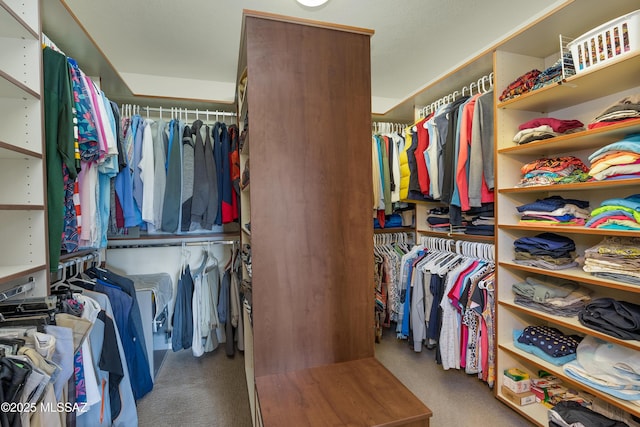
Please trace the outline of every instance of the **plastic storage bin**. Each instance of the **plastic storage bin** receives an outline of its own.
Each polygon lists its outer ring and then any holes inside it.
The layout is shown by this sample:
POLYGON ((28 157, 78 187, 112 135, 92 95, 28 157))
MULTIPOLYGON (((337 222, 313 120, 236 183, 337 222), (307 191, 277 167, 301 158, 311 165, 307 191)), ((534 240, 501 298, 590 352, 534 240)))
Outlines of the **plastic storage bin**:
POLYGON ((599 26, 577 38, 568 45, 571 51, 575 69, 577 74, 606 64, 624 55, 631 54, 640 50, 640 10, 636 10, 599 26))

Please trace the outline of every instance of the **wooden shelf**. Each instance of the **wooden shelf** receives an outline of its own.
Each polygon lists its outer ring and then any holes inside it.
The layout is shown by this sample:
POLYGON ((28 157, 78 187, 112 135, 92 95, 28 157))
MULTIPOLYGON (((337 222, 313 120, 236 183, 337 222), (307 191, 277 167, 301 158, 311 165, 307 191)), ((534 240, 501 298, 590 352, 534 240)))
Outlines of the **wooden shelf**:
POLYGON ((392 227, 390 228, 374 228, 373 230, 374 234, 399 233, 400 232, 411 233, 415 233, 416 230, 412 227, 392 227))
POLYGON ((42 264, 38 265, 20 265, 0 266, 0 284, 7 283, 28 275, 36 273, 42 271, 46 269, 46 264, 42 264))
POLYGON ((595 235, 610 236, 638 237, 640 230, 618 230, 598 228, 590 228, 582 226, 547 226, 539 225, 541 226, 527 225, 504 225, 504 224, 497 227, 504 230, 516 230, 542 232, 548 232, 570 234, 595 235))
POLYGON ((42 153, 40 153, 19 147, 10 144, 2 141, 0 141, 0 158, 16 159, 27 158, 31 158, 42 159, 43 157, 42 153))
POLYGON ((16 204, 0 204, 0 210, 3 211, 43 211, 45 206, 41 205, 16 204))
POLYGON ((615 343, 619 345, 640 351, 640 341, 634 340, 624 340, 608 335, 587 327, 581 324, 577 317, 565 317, 554 315, 536 310, 516 304, 512 298, 501 300, 497 303, 512 310, 520 312, 539 319, 544 322, 548 321, 557 325, 573 330, 582 334, 595 336, 603 340, 615 343))
POLYGON ((547 422, 541 424, 539 420, 547 420, 548 414, 548 408, 540 403, 536 403, 523 406, 519 406, 514 404, 510 400, 503 396, 501 391, 499 388, 496 392, 496 398, 498 399, 508 406, 533 423, 541 427, 549 426, 547 422))
POLYGON ((640 286, 618 282, 605 280, 592 275, 578 267, 561 270, 552 270, 540 268, 521 265, 512 262, 500 261, 499 266, 515 270, 523 271, 536 274, 543 275, 565 279, 572 280, 579 282, 595 285, 606 288, 616 289, 633 293, 640 294, 640 286))
POLYGON ((0 71, 0 97, 5 98, 9 98, 26 99, 30 98, 35 99, 40 99, 40 95, 24 84, 1 70, 0 71))
POLYGON ((418 229, 417 231, 422 234, 431 236, 451 239, 458 240, 470 240, 491 243, 495 242, 495 236, 488 236, 467 234, 461 233, 441 232, 437 231, 427 230, 418 229))
POLYGON ((634 54, 630 54, 613 61, 608 65, 571 76, 564 81, 535 90, 498 104, 497 109, 508 109, 532 111, 544 113, 569 107, 592 100, 636 86, 640 85, 640 75, 637 71, 640 67, 640 52, 634 54))
POLYGON ((28 24, 3 1, 0 0, 0 37, 33 39, 38 40, 39 36, 36 30, 32 29, 28 24))
POLYGON ((614 180, 593 181, 567 184, 544 185, 525 187, 519 187, 503 188, 498 190, 499 193, 507 194, 510 193, 540 193, 566 191, 584 191, 598 189, 630 187, 638 187, 640 184, 640 178, 632 178, 634 179, 614 180))
POLYGON ((593 395, 598 397, 607 402, 624 409, 627 412, 636 416, 640 416, 640 407, 632 404, 630 402, 619 399, 593 388, 586 384, 577 381, 565 374, 561 366, 557 366, 550 363, 531 354, 519 349, 512 343, 503 343, 499 345, 499 349, 508 353, 516 358, 524 360, 526 364, 531 364, 556 376, 568 384, 579 389, 584 390, 593 395))
POLYGON ((574 151, 578 145, 582 149, 596 149, 617 141, 629 134, 640 132, 640 118, 629 122, 614 124, 604 127, 587 130, 543 140, 531 142, 523 145, 517 145, 497 150, 501 154, 536 155, 541 156, 565 152, 574 151))

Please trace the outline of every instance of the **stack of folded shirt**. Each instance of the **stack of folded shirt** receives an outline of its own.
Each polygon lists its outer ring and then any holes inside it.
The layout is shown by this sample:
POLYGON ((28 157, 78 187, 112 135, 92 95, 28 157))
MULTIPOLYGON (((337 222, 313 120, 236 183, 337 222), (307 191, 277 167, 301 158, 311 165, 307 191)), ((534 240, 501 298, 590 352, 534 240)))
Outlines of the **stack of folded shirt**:
POLYGON ((640 352, 614 343, 604 341, 591 336, 586 336, 579 344, 576 353, 576 360, 563 365, 564 372, 570 377, 583 384, 634 404, 640 405, 640 361, 640 352))
POLYGON ((516 304, 555 315, 566 317, 570 317, 577 316, 591 299, 590 295, 591 291, 575 282, 567 280, 548 277, 541 278, 527 277, 525 281, 516 283, 512 285, 512 291, 515 295, 514 300, 516 304))
POLYGON ((632 237, 610 236, 598 244, 585 250, 585 259, 583 267, 584 271, 588 272, 595 276, 610 279, 635 285, 640 285, 640 238, 632 237))
POLYGON ((611 336, 624 340, 640 340, 640 305, 624 301, 619 301, 612 298, 600 298, 592 301, 579 313, 578 318, 583 325, 611 336))
POLYGON ((521 171, 523 177, 517 185, 519 187, 524 187, 542 185, 547 185, 568 183, 583 182, 589 180, 588 167, 579 159, 573 156, 566 156, 555 158, 542 158, 526 164, 522 166, 521 171))
POLYGON ((437 207, 429 210, 427 218, 427 222, 431 230, 438 231, 449 231, 450 227, 449 208, 447 207, 437 207))
POLYGON ((575 70, 571 53, 565 53, 562 57, 557 60, 554 64, 543 71, 538 76, 532 90, 535 90, 559 81, 567 77, 575 74, 575 70), (562 72, 562 65, 563 59, 565 69, 564 76, 562 72))
POLYGON ((558 136, 584 130, 584 124, 578 120, 564 120, 548 117, 543 117, 525 122, 518 127, 519 131, 514 137, 513 141, 519 144, 525 144, 533 141, 552 138, 558 136))
POLYGON ((593 426, 604 427, 629 427, 628 423, 614 419, 608 417, 584 406, 578 401, 560 401, 551 409, 548 412, 549 427, 593 426))
POLYGON ((573 240, 565 236, 558 235, 554 233, 542 233, 536 236, 519 238, 514 241, 515 253, 515 258, 514 262, 518 264, 553 270, 557 270, 571 268, 579 265, 575 260, 576 256, 575 252, 575 244, 573 240))
POLYGON ((494 205, 493 201, 488 203, 483 203, 481 207, 472 207, 469 211, 465 211, 464 214, 466 225, 465 234, 488 236, 495 236, 495 226, 494 205))
POLYGON ((520 221, 521 224, 539 225, 557 225, 580 226, 585 225, 585 220, 589 218, 590 213, 587 209, 589 206, 589 202, 575 199, 565 199, 560 196, 553 196, 543 199, 539 199, 532 203, 525 204, 517 207, 518 212, 522 215, 520 221))
POLYGON ((559 330, 555 328, 547 326, 526 326, 523 331, 514 330, 514 343, 516 347, 533 354, 547 361, 559 366, 569 362, 575 359, 576 350, 582 338, 576 335, 565 335, 559 330))
POLYGON ((640 133, 627 136, 621 140, 610 144, 601 148, 589 156, 591 167, 588 174, 597 180, 612 179, 617 179, 640 178, 640 133))
POLYGON ((602 202, 600 206, 591 212, 591 217, 585 225, 591 228, 598 228, 624 230, 640 230, 640 194, 635 194, 624 198, 618 198, 608 199, 602 202))
POLYGON ((535 86, 537 78, 541 73, 538 69, 534 69, 522 75, 512 82, 507 87, 500 96, 499 99, 502 102, 528 92, 535 86))
POLYGON ((640 116, 640 93, 622 98, 607 108, 595 118, 592 122, 587 125, 589 129, 611 125, 626 121, 637 120, 640 116))

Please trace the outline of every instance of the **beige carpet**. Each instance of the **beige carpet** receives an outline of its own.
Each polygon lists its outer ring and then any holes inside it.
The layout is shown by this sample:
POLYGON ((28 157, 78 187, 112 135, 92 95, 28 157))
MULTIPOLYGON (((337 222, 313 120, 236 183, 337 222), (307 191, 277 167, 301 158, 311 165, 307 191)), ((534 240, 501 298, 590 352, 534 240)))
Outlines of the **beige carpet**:
POLYGON ((237 352, 233 358, 227 358, 223 348, 219 348, 199 358, 194 357, 189 350, 185 350, 175 353, 169 351, 151 392, 138 402, 139 427, 181 426, 185 427, 200 426, 223 427, 251 427, 250 411, 244 369, 244 356, 237 352))
MULTIPOLYGON (((251 422, 244 371, 244 359, 242 353, 236 353, 235 358, 227 358, 224 349, 220 348, 211 354, 196 359, 188 350, 176 353, 169 352, 161 369, 152 392, 143 398, 138 404, 139 426, 144 427, 183 426, 251 427, 251 422)), ((397 341, 391 331, 386 330, 381 343, 376 345, 376 357, 420 399, 433 411, 431 427, 529 427, 533 425, 493 397, 491 390, 475 377, 456 370, 445 371, 434 361, 434 352, 424 349, 422 353, 414 353, 405 341, 397 341)), ((385 393, 383 389, 371 392, 385 393)))
POLYGON ((435 350, 429 351, 425 347, 421 353, 416 353, 411 349, 406 341, 397 340, 390 330, 386 330, 381 343, 376 344, 376 357, 423 402, 433 411, 430 427, 529 427, 534 425, 496 399, 487 385, 473 376, 457 370, 444 370, 435 361, 435 350))

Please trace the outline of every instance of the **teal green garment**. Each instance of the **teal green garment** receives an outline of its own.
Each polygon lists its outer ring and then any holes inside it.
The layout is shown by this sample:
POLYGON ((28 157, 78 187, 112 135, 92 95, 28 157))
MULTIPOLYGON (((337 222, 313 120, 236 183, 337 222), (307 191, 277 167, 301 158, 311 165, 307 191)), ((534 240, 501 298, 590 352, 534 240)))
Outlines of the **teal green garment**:
POLYGON ((626 206, 618 205, 605 205, 599 207, 595 209, 591 212, 591 216, 594 217, 604 212, 612 211, 616 210, 620 210, 628 212, 633 215, 635 220, 640 223, 640 212, 636 210, 626 206))
POLYGON ((384 137, 379 137, 380 151, 382 155, 382 173, 384 181, 383 193, 384 197, 385 209, 385 215, 391 215, 393 212, 393 205, 391 199, 391 183, 389 168, 389 160, 386 143, 384 137))
POLYGON ((61 244, 64 227, 64 199, 63 162, 67 166, 71 179, 76 179, 77 173, 74 157, 73 102, 71 80, 65 56, 47 47, 43 49, 43 97, 45 129, 45 147, 47 202, 49 266, 52 272, 57 271, 61 250, 61 244))

